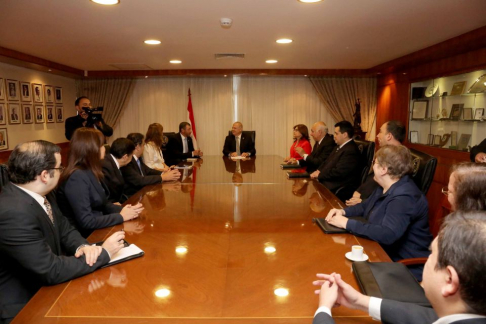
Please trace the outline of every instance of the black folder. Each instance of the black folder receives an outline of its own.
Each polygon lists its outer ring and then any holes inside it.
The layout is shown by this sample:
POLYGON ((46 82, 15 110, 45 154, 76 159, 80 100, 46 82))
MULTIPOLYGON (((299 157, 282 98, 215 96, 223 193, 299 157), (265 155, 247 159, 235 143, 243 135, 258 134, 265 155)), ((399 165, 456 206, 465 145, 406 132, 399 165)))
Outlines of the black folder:
POLYGON ((301 168, 303 167, 297 164, 287 164, 285 163, 280 165, 281 169, 285 170, 286 169, 296 169, 301 168))
MULTIPOLYGON (((313 218, 313 221, 321 228, 324 233, 329 234, 338 234, 347 233, 349 232, 345 229, 334 226, 328 223, 325 219, 326 218, 313 218)), ((351 219, 356 220, 360 222, 365 223, 367 222, 365 218, 361 217, 350 217, 347 219, 351 219)))
POLYGON ((291 172, 287 172, 287 175, 288 179, 299 178, 310 178, 310 174, 307 172, 299 170, 294 170, 291 172))

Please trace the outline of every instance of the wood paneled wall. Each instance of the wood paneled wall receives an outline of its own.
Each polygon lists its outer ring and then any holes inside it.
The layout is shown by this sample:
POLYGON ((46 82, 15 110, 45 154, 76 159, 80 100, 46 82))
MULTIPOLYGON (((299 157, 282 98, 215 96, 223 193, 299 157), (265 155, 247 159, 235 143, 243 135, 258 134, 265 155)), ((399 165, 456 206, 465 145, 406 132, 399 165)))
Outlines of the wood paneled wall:
MULTIPOLYGON (((62 142, 64 143, 60 143, 56 144, 61 148, 61 153, 62 165, 65 166, 67 165, 67 159, 69 148, 69 142, 62 142)), ((10 150, 6 151, 1 151, 0 154, 0 164, 6 164, 10 155, 12 151, 13 150, 10 150)))

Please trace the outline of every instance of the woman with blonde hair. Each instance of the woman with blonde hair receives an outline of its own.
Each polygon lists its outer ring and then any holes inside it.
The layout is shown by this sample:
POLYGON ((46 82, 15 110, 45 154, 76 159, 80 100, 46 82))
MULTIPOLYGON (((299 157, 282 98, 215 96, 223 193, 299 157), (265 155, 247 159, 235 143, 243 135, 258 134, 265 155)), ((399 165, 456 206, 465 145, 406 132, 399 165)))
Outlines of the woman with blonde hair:
POLYGON ((143 159, 145 164, 150 168, 164 172, 169 170, 169 167, 165 163, 161 147, 162 147, 164 135, 163 134, 163 126, 158 123, 153 123, 149 125, 145 138, 146 145, 143 154, 143 159))

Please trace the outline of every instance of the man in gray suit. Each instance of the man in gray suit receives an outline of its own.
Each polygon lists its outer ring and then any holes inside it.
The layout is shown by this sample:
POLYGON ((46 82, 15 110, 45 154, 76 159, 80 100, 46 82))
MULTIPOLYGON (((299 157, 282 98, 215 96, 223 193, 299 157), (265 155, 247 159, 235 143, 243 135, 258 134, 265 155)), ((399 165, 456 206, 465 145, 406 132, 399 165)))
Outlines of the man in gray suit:
POLYGON ((327 324, 334 323, 330 310, 334 305, 339 305, 368 312, 372 317, 385 323, 413 324, 417 323, 454 324, 486 324, 486 282, 484 275, 486 268, 486 213, 482 211, 465 212, 457 211, 447 217, 438 236, 431 245, 432 252, 425 265, 422 285, 433 309, 412 304, 366 296, 360 293, 342 280, 340 274, 317 274, 320 280, 314 281, 313 285, 321 285, 321 289, 315 292, 320 294, 319 306, 314 318, 313 324, 327 324))

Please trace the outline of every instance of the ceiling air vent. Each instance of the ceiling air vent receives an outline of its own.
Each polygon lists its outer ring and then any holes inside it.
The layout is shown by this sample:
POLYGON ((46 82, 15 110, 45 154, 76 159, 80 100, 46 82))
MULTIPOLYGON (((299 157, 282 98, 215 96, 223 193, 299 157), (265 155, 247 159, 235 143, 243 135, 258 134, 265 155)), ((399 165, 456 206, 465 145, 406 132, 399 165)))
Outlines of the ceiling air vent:
POLYGON ((245 58, 245 54, 231 53, 222 53, 220 54, 215 54, 215 59, 243 59, 245 58))

